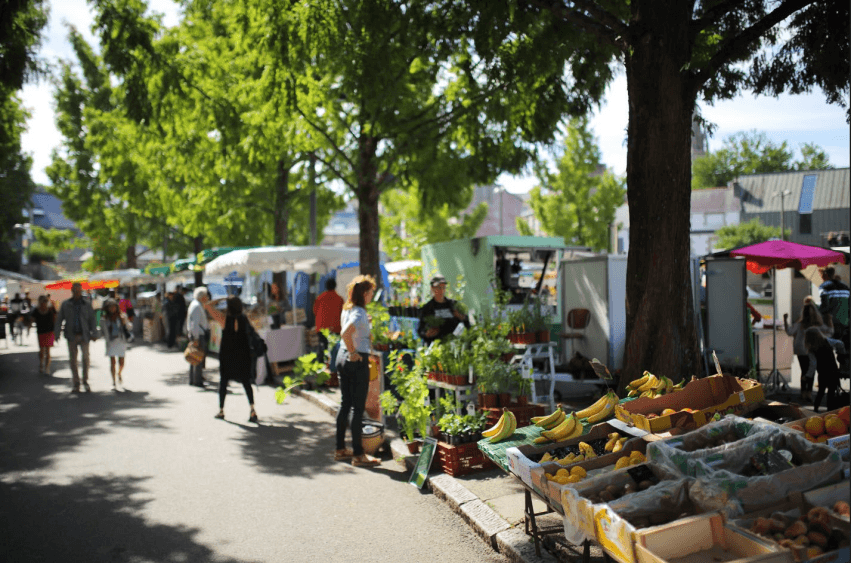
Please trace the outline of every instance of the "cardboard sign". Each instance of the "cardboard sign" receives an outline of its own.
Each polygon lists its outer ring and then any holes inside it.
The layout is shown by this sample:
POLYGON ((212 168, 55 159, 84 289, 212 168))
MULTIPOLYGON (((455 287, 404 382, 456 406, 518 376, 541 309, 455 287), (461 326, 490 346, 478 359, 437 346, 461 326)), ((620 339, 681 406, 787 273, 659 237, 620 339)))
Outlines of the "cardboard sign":
POLYGON ((437 445, 437 439, 430 437, 426 437, 422 443, 420 455, 418 460, 409 479, 409 483, 421 489, 426 481, 427 476, 434 456, 437 445))
POLYGON ((606 381, 612 381, 613 377, 605 365, 602 364, 599 360, 595 358, 589 361, 589 362, 594 371, 599 378, 606 381))

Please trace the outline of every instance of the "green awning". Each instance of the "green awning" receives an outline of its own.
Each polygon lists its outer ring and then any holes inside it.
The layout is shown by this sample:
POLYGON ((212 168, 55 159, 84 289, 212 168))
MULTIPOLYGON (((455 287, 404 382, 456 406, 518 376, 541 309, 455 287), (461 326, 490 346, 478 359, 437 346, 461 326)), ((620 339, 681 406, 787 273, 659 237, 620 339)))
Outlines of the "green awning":
POLYGON ((179 272, 189 270, 195 270, 196 268, 197 260, 195 256, 191 257, 177 260, 171 265, 171 272, 179 272))
POLYGON ((142 271, 150 275, 160 276, 164 276, 168 275, 171 271, 171 265, 158 265, 156 266, 148 266, 142 271))
POLYGON ((219 247, 210 249, 206 249, 200 252, 196 255, 197 263, 199 265, 203 265, 222 255, 226 254, 235 250, 240 250, 254 248, 247 246, 239 246, 237 247, 219 247))

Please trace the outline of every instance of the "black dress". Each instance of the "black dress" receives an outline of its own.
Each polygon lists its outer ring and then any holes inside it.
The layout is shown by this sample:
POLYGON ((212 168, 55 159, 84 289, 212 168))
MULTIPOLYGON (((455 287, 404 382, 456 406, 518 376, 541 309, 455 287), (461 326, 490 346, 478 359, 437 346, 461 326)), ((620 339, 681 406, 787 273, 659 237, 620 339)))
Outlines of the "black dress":
POLYGON ((246 315, 240 315, 237 319, 237 331, 233 330, 235 317, 227 316, 222 336, 219 355, 221 379, 238 381, 244 383, 250 382, 252 366, 247 327, 248 321, 246 315))

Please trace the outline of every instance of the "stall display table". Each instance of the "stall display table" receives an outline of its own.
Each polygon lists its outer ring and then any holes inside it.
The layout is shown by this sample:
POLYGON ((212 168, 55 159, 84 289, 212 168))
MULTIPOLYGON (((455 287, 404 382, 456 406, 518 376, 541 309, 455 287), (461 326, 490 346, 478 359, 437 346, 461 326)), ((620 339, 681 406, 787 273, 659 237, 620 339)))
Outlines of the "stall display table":
POLYGON ((514 345, 515 353, 509 364, 519 366, 522 377, 531 381, 531 402, 541 402, 536 391, 536 381, 546 380, 550 382, 547 400, 551 410, 555 409, 554 400, 555 372, 554 367, 554 349, 557 344, 552 342, 525 345, 521 344, 514 345), (545 373, 534 369, 534 361, 547 360, 547 367, 545 373))
MULTIPOLYGON (((305 327, 301 325, 289 325, 263 332, 259 331, 264 339, 268 348, 266 356, 266 360, 273 364, 294 360, 301 356, 305 353, 305 327)), ((267 376, 265 359, 262 357, 257 360, 257 382, 263 382, 267 376)))

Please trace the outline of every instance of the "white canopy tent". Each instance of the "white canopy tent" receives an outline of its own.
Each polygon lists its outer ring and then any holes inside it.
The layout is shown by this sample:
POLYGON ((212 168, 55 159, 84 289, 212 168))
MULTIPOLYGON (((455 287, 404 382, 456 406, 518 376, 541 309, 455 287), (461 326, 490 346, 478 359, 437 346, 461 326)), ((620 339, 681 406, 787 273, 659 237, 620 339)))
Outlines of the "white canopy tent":
POLYGON ((243 274, 267 271, 279 272, 284 271, 295 271, 307 273, 326 273, 342 265, 359 261, 359 249, 347 247, 301 246, 272 246, 232 251, 216 258, 205 266, 205 275, 226 275, 232 272, 243 274))
POLYGON ((118 280, 121 286, 140 285, 150 283, 155 283, 162 281, 162 277, 155 276, 146 274, 139 269, 122 269, 118 270, 113 270, 97 272, 88 276, 89 281, 110 280, 118 280))

